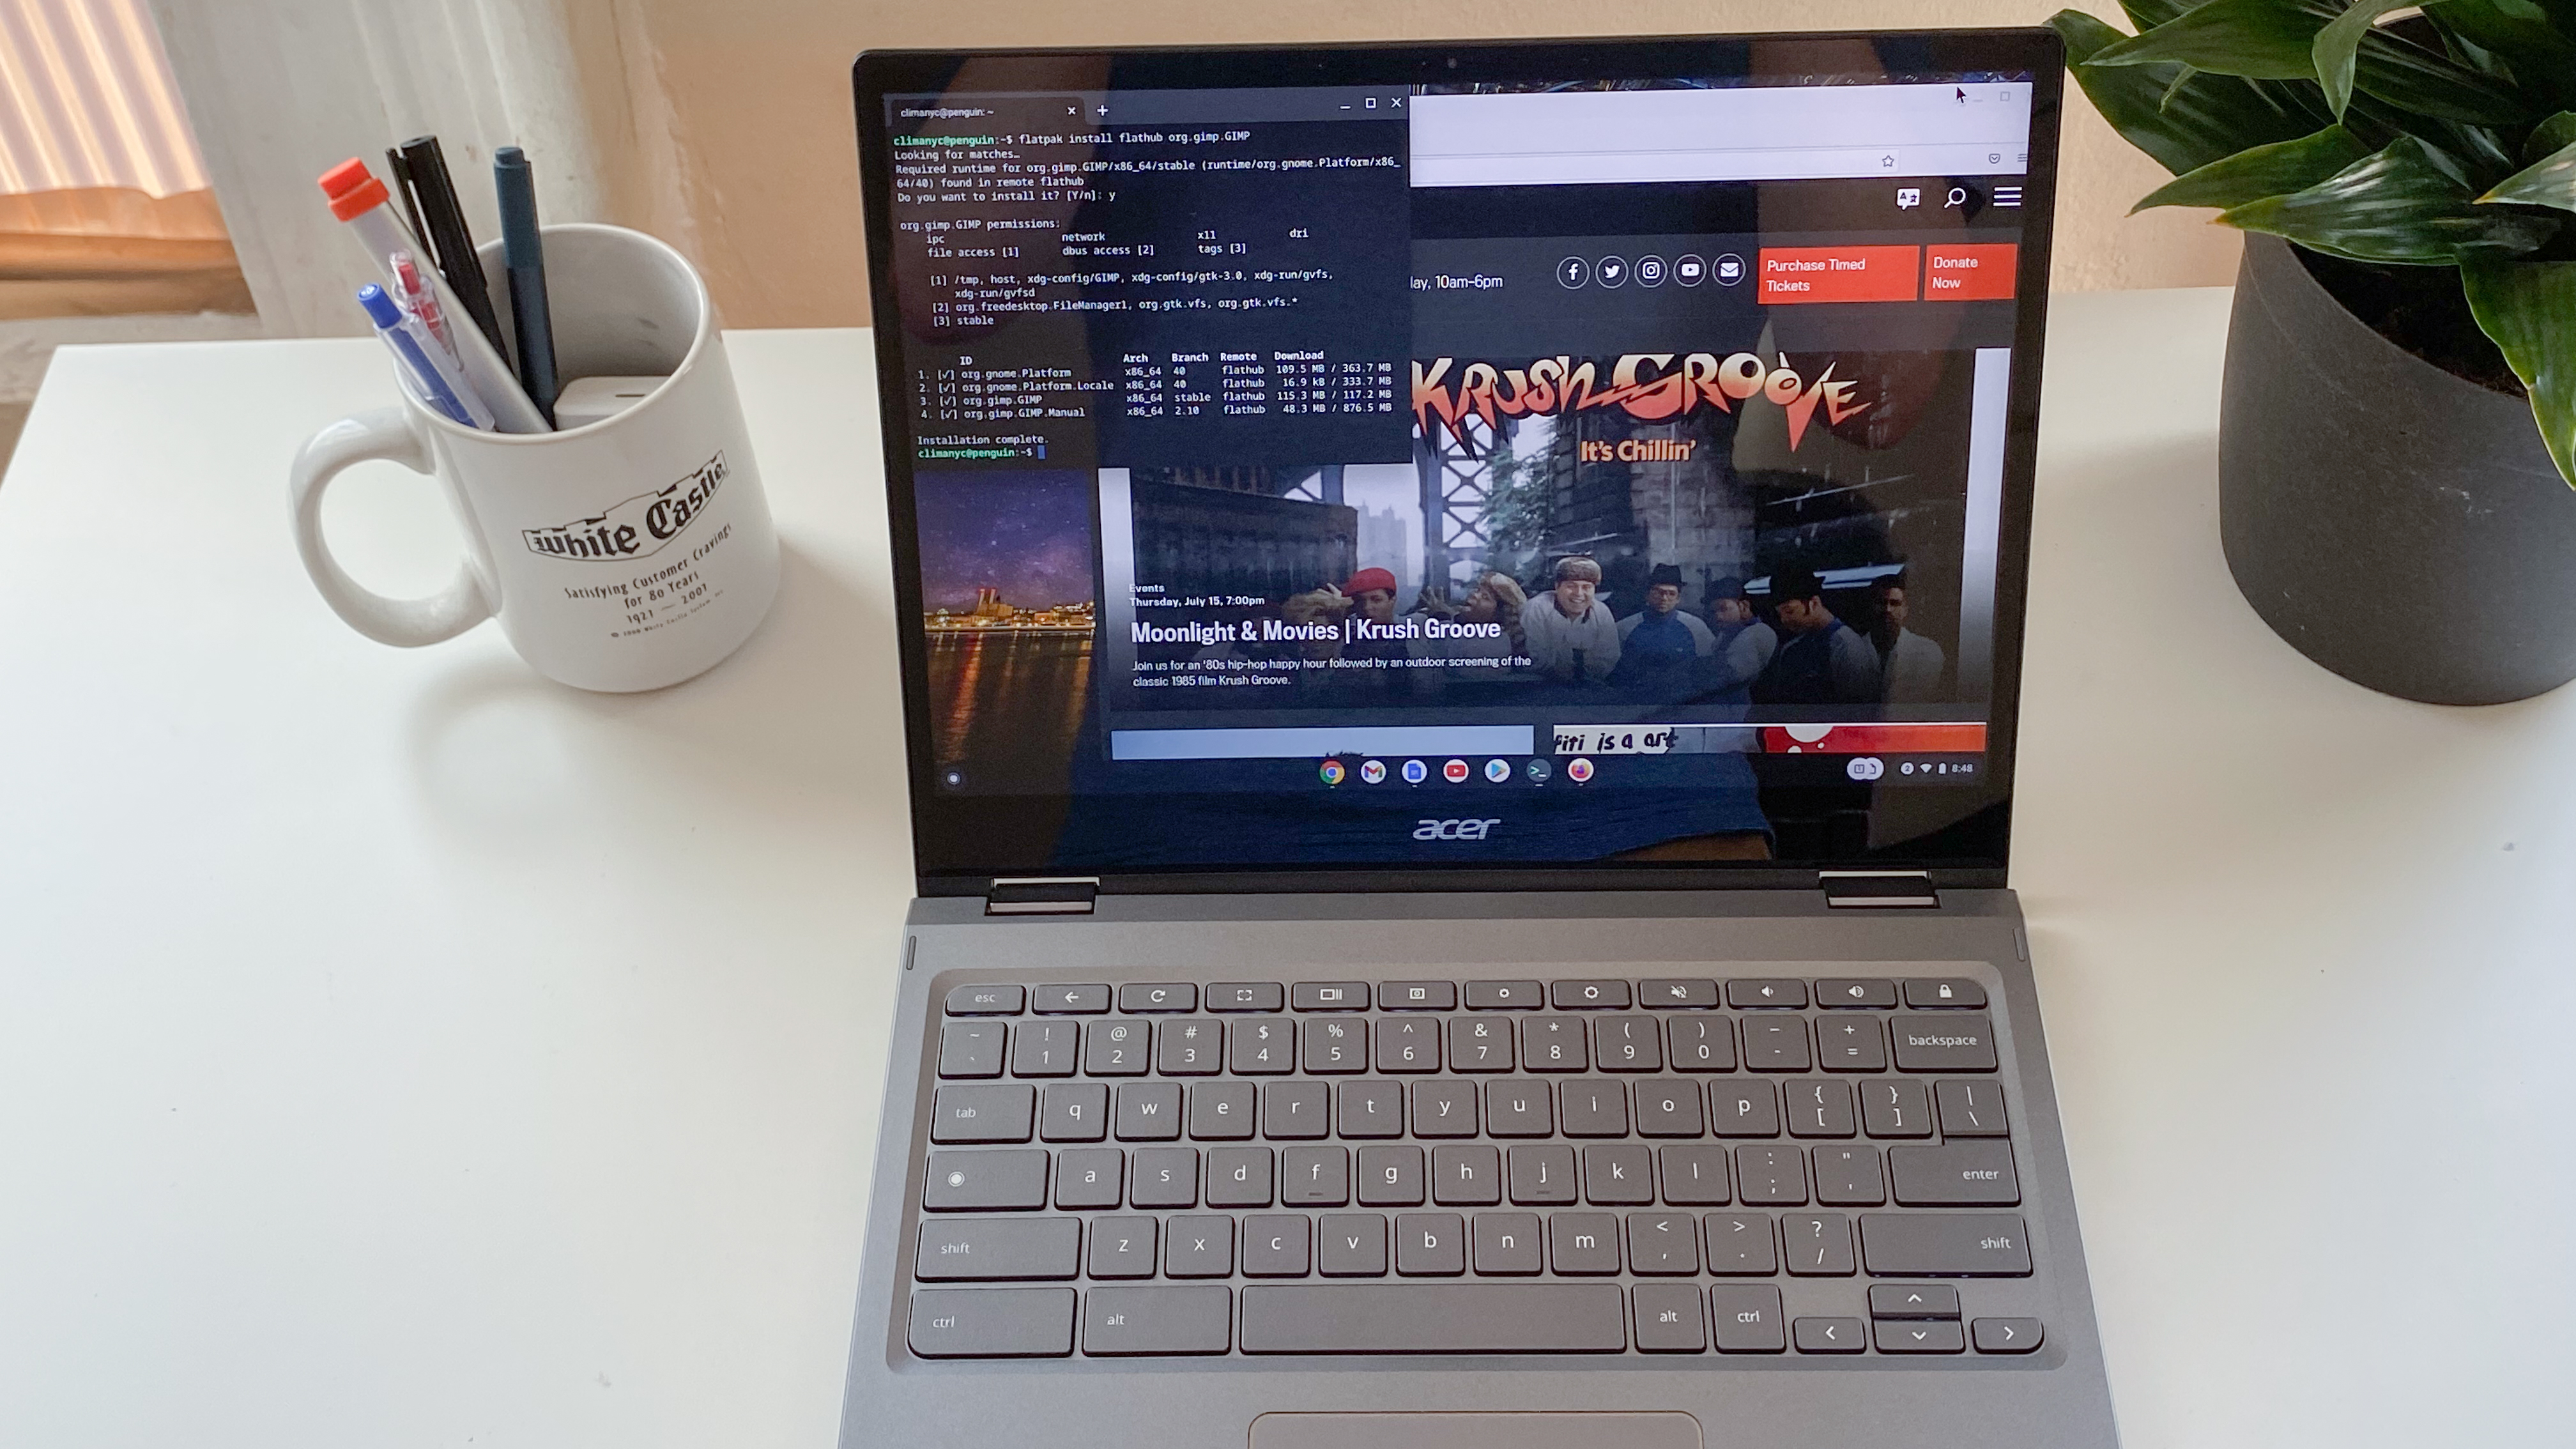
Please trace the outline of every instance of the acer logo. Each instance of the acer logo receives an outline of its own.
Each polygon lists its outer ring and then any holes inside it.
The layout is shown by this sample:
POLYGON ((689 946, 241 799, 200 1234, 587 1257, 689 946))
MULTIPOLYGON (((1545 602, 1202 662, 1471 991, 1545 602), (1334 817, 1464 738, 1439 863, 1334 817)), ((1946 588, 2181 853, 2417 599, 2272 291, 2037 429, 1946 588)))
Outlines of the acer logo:
POLYGON ((1412 837, 1417 840, 1484 840, 1492 827, 1501 823, 1500 819, 1453 819, 1441 820, 1423 819, 1418 822, 1412 837))

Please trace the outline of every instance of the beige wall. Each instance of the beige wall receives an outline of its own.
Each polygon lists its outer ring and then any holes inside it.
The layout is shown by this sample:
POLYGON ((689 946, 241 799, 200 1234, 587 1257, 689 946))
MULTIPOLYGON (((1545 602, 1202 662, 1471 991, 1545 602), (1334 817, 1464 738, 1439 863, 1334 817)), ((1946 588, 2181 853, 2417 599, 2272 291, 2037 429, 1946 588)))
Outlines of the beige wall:
MULTIPOLYGON (((615 171, 604 179, 611 212, 677 242, 705 267, 730 326, 859 324, 867 315, 848 72, 850 58, 868 47, 1283 42, 1779 29, 1783 8, 1750 0, 1633 0, 1593 9, 1527 0, 1253 0, 600 0, 568 5, 597 133, 615 171)), ((2232 280, 2237 239, 2195 211, 2124 217, 2130 203, 2163 178, 2162 170, 2119 140, 2079 97, 2070 108, 2062 166, 2056 283, 2066 290, 2216 284, 2232 280)), ((1808 30, 2038 23, 2056 7, 2046 0, 1810 0, 1788 12, 1808 30)))

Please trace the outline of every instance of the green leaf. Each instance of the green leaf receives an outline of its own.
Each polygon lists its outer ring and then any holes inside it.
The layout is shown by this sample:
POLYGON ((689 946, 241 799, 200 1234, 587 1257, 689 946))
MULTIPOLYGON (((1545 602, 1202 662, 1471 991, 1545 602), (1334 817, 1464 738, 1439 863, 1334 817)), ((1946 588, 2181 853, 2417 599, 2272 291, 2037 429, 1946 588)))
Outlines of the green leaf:
POLYGON ((2364 262, 2427 265, 2458 263, 2473 257, 2520 254, 2538 248, 2557 230, 2557 221, 2476 204, 2466 187, 2433 163, 2420 140, 2400 137, 2378 153, 2300 192, 2258 199, 2223 212, 2218 220, 2247 230, 2272 233, 2316 251, 2364 262))
POLYGON ((2492 74, 2499 66, 2527 94, 2558 107, 2576 106, 2576 22, 2565 29, 2552 28, 2546 15, 2527 0, 2437 0, 2425 6, 2425 14, 2469 67, 2492 74))
POLYGON ((2549 117, 2536 125, 2526 143, 2523 158, 2526 163, 2533 162, 2570 144, 2576 144, 2576 111, 2566 111, 2549 117))
MULTIPOLYGON (((2478 202, 2543 206, 2576 212, 2576 143, 2571 143, 2507 178, 2478 198, 2478 202)), ((2566 325, 2576 331, 2576 315, 2571 315, 2566 325)))
POLYGON ((2207 0, 2172 19, 2092 55, 2088 63, 2106 68, 2179 61, 2213 73, 2253 78, 2313 79, 2312 42, 2327 19, 2301 0, 2207 0))
POLYGON ((2330 126, 2308 137, 2251 148, 2191 171, 2149 194, 2132 208, 2132 213, 2159 206, 2204 206, 2228 209, 2267 197, 2300 191, 2327 179, 2373 153, 2341 126, 2330 126))
POLYGON ((2147 65, 2100 69, 2083 65, 2084 59, 2129 37, 2104 22, 2078 11, 2066 10, 2049 21, 2067 46, 2071 72, 2087 97, 2125 139, 2178 175, 2255 145, 2298 138, 2312 132, 2328 118, 2293 109, 2284 96, 2295 88, 2189 72, 2181 65, 2147 65))
POLYGON ((2538 430, 2563 478, 2576 487, 2576 262, 2528 262, 2483 260, 2463 266, 2463 280, 2470 306, 2482 330, 2495 341, 2528 392, 2538 430))
POLYGON ((2317 33, 2311 48, 2313 70, 2320 83, 2329 106, 2339 122, 2350 104, 2360 46, 2380 16, 2407 7, 2407 0, 2359 0, 2317 33))

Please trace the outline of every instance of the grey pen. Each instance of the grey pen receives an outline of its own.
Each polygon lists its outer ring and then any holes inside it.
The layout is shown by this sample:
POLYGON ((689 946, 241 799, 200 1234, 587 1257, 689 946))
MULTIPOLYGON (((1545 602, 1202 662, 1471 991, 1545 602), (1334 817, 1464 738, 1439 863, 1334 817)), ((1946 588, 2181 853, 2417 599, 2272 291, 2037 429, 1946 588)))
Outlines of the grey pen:
POLYGON ((520 379, 532 403, 552 427, 558 389, 541 236, 531 169, 520 147, 511 146, 496 150, 494 168, 520 379))

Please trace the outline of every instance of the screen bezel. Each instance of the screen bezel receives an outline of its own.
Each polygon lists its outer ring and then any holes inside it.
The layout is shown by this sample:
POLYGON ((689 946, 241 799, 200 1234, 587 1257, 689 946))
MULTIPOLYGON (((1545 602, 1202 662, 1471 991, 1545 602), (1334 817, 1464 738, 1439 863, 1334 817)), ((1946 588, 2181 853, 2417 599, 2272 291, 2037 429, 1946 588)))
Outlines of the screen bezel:
MULTIPOLYGON (((1993 888, 2006 883, 2026 618, 2029 546, 2065 53, 2053 30, 2034 28, 1466 42, 1448 44, 1054 50, 868 51, 855 59, 853 83, 873 318, 899 318, 891 218, 876 199, 892 195, 892 162, 883 97, 947 91, 970 65, 977 91, 1139 89, 1512 82, 1700 76, 1790 77, 1848 71, 1852 44, 1867 43, 1885 68, 1915 73, 2022 71, 2031 79, 2031 130, 2016 291, 2015 361, 2007 398, 1987 774, 1956 823, 1904 855, 1861 852, 1816 859, 1651 865, 1608 862, 1470 865, 1400 861, 1344 869, 1230 864, 1099 876, 1101 891, 1132 893, 1292 891, 1700 889, 1812 888, 1823 870, 1926 870, 1938 886, 1993 888)), ((947 795, 935 789, 917 524, 907 419, 880 388, 881 455, 889 516, 917 889, 921 895, 984 895, 996 878, 1081 874, 1078 868, 993 855, 992 844, 1026 837, 1032 813, 1061 813, 1072 797, 947 795)), ((903 365, 901 327, 873 326, 878 376, 899 376, 903 365)), ((1866 800, 1867 785, 1787 792, 1823 805, 1866 800)))

